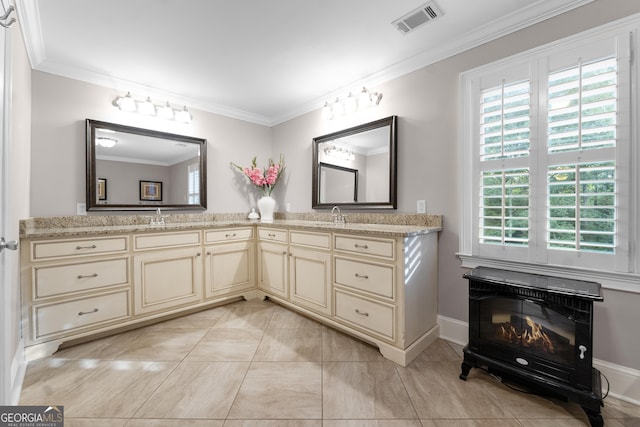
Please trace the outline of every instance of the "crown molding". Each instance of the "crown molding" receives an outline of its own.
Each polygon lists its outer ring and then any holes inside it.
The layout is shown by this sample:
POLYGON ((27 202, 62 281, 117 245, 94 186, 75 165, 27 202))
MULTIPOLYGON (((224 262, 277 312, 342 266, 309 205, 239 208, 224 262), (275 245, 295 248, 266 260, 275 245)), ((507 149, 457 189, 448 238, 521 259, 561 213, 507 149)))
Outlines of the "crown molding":
POLYGON ((575 0, 568 3, 564 0, 539 0, 520 10, 497 20, 491 21, 472 31, 462 34, 437 48, 426 51, 384 69, 289 110, 285 113, 273 117, 269 117, 194 98, 186 97, 110 76, 90 70, 73 68, 44 62, 46 57, 37 0, 15 0, 23 31, 28 55, 33 69, 124 91, 133 91, 145 94, 155 94, 159 97, 172 100, 176 103, 187 105, 192 108, 261 125, 272 127, 297 117, 320 109, 326 100, 342 96, 353 88, 373 87, 468 50, 592 2, 595 0, 575 0))
POLYGON ((36 0, 16 0, 16 8, 22 31, 28 56, 32 69, 36 69, 46 58, 43 36, 41 30, 41 25, 38 5, 36 0))

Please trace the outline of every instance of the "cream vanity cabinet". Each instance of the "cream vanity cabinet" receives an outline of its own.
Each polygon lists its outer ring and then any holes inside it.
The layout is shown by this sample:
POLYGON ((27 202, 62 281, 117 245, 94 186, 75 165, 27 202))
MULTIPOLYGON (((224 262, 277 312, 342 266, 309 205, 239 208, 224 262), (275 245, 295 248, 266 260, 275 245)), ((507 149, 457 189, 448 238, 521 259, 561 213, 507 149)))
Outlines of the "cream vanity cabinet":
POLYGON ((289 300, 288 265, 288 230, 257 227, 258 239, 258 288, 272 295, 276 296, 285 300, 289 300))
POLYGON ((52 354, 68 336, 86 335, 95 330, 126 321, 132 316, 128 235, 115 236, 66 239, 49 239, 28 241, 21 245, 23 297, 23 330, 27 355, 29 347, 43 342, 44 353, 52 354))
POLYGON ((405 366, 438 337, 439 332, 437 324, 437 232, 404 237, 388 238, 341 234, 334 234, 334 320, 354 331, 365 340, 371 341, 378 346, 385 357, 405 366))
POLYGON ((149 233, 133 235, 133 262, 134 310, 136 315, 162 311, 166 312, 170 309, 201 302, 203 293, 203 272, 201 231, 190 231, 171 233, 149 233))
POLYGON ((219 230, 204 230, 205 258, 205 298, 211 298, 234 295, 255 288, 255 252, 254 231, 253 227, 238 228, 219 230))
POLYGON ((327 233, 290 230, 289 235, 290 244, 289 249, 289 275, 290 301, 295 304, 325 315, 330 316, 332 311, 332 302, 331 287, 332 283, 331 234, 327 233))

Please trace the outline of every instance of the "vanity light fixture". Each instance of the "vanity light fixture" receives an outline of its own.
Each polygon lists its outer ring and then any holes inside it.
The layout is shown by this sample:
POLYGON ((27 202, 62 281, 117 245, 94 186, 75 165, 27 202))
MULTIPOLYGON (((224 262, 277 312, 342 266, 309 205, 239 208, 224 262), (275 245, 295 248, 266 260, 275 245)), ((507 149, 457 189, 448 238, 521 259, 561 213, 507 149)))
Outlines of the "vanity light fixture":
POLYGON ((324 149, 324 153, 328 156, 345 160, 353 161, 355 158, 355 154, 351 151, 345 148, 336 146, 328 147, 324 149))
POLYGON ((147 115, 155 115, 156 113, 156 109, 149 96, 144 102, 139 102, 137 105, 137 111, 142 114, 147 115))
POLYGON ((175 112, 175 120, 184 123, 190 123, 192 119, 191 115, 188 111, 186 105, 182 110, 176 111, 175 112))
POLYGON ((128 112, 136 111, 136 102, 131 96, 130 92, 127 92, 126 96, 117 98, 115 102, 115 103, 120 109, 120 110, 128 112))
POLYGON ((164 106, 158 106, 156 109, 157 116, 164 119, 170 120, 174 118, 174 112, 169 103, 168 101, 164 106))
POLYGON ((343 102, 337 97, 333 104, 326 102, 322 109, 321 115, 323 119, 328 120, 339 117, 344 114, 349 114, 354 112, 363 110, 370 107, 379 105, 383 96, 382 93, 375 92, 371 92, 365 87, 363 87, 357 98, 350 92, 343 102))
POLYGON ((134 99, 129 92, 124 96, 117 97, 113 102, 113 105, 117 107, 122 111, 129 112, 136 112, 144 115, 153 116, 167 120, 174 120, 183 123, 191 123, 192 117, 185 105, 182 109, 174 109, 168 101, 163 105, 155 105, 148 96, 145 101, 139 101, 134 99))

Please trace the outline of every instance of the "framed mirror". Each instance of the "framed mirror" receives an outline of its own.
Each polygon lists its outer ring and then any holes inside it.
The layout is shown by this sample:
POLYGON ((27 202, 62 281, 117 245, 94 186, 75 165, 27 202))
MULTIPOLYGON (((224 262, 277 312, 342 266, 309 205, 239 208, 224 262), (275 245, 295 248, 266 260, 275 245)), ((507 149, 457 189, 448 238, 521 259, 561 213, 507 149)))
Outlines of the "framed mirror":
POLYGON ((87 119, 86 124, 86 205, 88 211, 113 210, 154 210, 158 208, 169 210, 205 210, 207 198, 206 183, 206 139, 179 135, 87 119))
POLYGON ((312 208, 316 209, 331 208, 338 204, 341 208, 366 209, 396 209, 397 205, 397 115, 386 118, 330 134, 314 138, 312 153, 312 208))

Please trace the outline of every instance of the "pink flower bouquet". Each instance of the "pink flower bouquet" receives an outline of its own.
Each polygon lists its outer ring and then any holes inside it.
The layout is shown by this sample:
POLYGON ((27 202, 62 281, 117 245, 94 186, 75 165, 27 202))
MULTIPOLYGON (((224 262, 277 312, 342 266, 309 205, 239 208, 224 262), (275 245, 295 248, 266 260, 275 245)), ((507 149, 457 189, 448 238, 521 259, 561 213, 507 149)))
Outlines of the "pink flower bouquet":
POLYGON ((263 169, 258 168, 256 163, 257 157, 252 158, 251 167, 242 167, 233 163, 230 164, 236 168, 246 176, 248 177, 250 181, 262 191, 265 196, 270 196, 273 189, 277 183, 281 175, 285 168, 284 165, 284 159, 282 154, 278 163, 276 163, 271 159, 269 159, 269 164, 267 168, 263 169))

